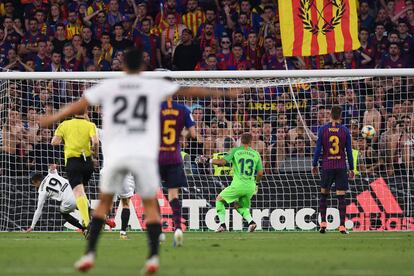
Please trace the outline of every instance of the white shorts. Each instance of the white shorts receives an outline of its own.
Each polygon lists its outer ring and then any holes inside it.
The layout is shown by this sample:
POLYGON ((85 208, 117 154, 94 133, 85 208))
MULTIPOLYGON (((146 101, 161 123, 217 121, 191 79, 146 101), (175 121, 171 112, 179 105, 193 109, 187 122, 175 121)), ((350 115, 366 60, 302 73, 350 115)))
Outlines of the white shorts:
MULTIPOLYGON (((130 172, 129 174, 127 174, 122 182, 122 186, 117 196, 122 199, 126 198, 130 198, 134 195, 135 191, 135 183, 134 178, 130 172)), ((102 168, 100 171, 100 177, 102 180, 103 176, 103 173, 105 168, 102 168)))
POLYGON ((105 167, 100 180, 100 189, 102 193, 109 194, 119 194, 123 193, 123 187, 125 182, 130 182, 128 179, 128 173, 132 176, 135 181, 135 192, 139 194, 143 199, 147 199, 155 197, 160 187, 160 180, 157 160, 147 160, 143 157, 125 157, 121 159, 108 157, 107 156, 105 163, 105 167))
POLYGON ((61 202, 60 207, 60 212, 66 214, 68 214, 74 211, 77 207, 75 198, 73 195, 73 197, 65 199, 61 202))

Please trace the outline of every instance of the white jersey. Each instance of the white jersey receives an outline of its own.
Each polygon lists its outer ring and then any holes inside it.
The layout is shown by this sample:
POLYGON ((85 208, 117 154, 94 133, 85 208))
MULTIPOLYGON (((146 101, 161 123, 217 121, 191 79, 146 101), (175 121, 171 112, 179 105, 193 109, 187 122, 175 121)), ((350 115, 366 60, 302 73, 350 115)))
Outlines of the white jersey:
MULTIPOLYGON (((135 183, 133 177, 131 173, 128 173, 123 181, 122 186, 122 187, 117 193, 117 194, 121 199, 124 198, 129 198, 133 196, 134 194, 135 187, 135 183)), ((105 155, 106 157, 105 149, 103 141, 104 141, 104 133, 102 129, 98 128, 97 127, 97 131, 98 137, 101 143, 101 145, 103 156, 103 164, 102 168, 100 172, 100 176, 102 177, 104 171, 105 165, 105 155)))
POLYGON ((90 105, 102 105, 103 121, 103 129, 105 132, 105 138, 102 144, 104 148, 105 158, 112 159, 119 159, 125 157, 143 157, 149 160, 157 160, 160 138, 160 104, 166 96, 171 95, 177 91, 179 87, 177 84, 163 79, 153 79, 145 78, 136 74, 132 74, 118 79, 110 79, 102 81, 101 83, 85 91, 85 97, 90 105))
POLYGON ((76 203, 73 192, 70 185, 68 180, 62 177, 55 170, 50 172, 42 181, 38 191, 39 192, 38 199, 37 208, 34 215, 31 227, 32 227, 33 229, 41 215, 44 204, 47 199, 52 199, 61 202, 61 212, 68 213, 72 211, 76 208, 76 203))

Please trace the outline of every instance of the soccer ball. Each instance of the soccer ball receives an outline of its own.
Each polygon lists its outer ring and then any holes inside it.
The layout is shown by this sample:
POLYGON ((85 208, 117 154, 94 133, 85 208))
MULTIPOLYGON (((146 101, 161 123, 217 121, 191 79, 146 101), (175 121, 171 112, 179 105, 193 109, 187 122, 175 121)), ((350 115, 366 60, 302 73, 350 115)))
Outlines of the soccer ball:
POLYGON ((369 125, 367 125, 363 127, 361 131, 362 136, 367 139, 371 139, 376 135, 376 131, 373 126, 369 125))

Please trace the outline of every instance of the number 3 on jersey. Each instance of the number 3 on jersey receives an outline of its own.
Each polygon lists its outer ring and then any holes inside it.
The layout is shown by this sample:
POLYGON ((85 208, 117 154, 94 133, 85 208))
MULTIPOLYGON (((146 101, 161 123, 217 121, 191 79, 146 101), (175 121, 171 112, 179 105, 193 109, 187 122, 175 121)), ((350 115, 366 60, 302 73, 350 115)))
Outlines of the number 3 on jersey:
POLYGON ((334 155, 338 154, 340 150, 339 145, 339 137, 337 136, 330 136, 329 139, 330 144, 331 142, 331 147, 329 149, 330 154, 334 155))

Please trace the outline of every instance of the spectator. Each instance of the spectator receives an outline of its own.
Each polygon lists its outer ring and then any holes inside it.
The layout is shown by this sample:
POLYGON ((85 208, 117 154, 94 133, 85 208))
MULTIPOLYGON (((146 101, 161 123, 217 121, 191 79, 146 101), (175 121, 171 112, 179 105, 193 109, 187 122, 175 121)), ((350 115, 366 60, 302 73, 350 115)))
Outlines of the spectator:
POLYGON ((47 71, 52 72, 61 72, 65 70, 62 67, 62 56, 61 52, 57 51, 55 51, 52 53, 52 57, 48 67, 47 71))
POLYGON ((249 22, 248 14, 241 12, 239 15, 236 27, 237 32, 241 32, 244 38, 247 39, 249 33, 254 31, 249 22))
POLYGON ((220 68, 220 70, 227 70, 232 66, 234 58, 233 54, 231 50, 231 41, 229 37, 222 37, 220 45, 221 45, 221 51, 217 54, 218 68, 220 68))
POLYGON ((0 28, 0 66, 3 67, 7 64, 7 58, 8 52, 10 49, 14 49, 16 47, 13 47, 10 43, 6 41, 4 29, 0 28))
POLYGON ((113 58, 115 54, 115 52, 111 43, 109 33, 103 33, 101 36, 101 43, 102 53, 101 57, 111 63, 113 58))
POLYGON ((96 40, 101 40, 103 34, 106 34, 110 32, 110 30, 111 26, 107 23, 106 19, 106 15, 104 11, 100 10, 97 11, 83 18, 83 21, 86 26, 90 27, 92 31, 95 35, 96 40), (96 18, 95 22, 90 21, 96 16, 96 18))
POLYGON ((38 52, 36 56, 35 57, 34 64, 35 62, 35 70, 38 71, 48 71, 49 66, 51 61, 46 55, 46 42, 44 41, 40 41, 38 44, 38 52))
POLYGON ((359 19, 360 27, 368 30, 368 32, 373 31, 374 25, 374 18, 370 15, 369 10, 369 5, 367 0, 362 0, 364 1, 360 1, 359 5, 359 9, 358 13, 359 15, 359 19))
POLYGON ((232 70, 246 70, 250 69, 249 65, 245 59, 244 57, 243 48, 241 45, 234 45, 232 49, 233 57, 233 63, 229 69, 232 70))
POLYGON ((256 33, 254 32, 250 32, 248 36, 247 44, 245 52, 246 58, 246 60, 248 64, 248 68, 254 70, 260 70, 261 68, 261 64, 262 52, 261 48, 258 44, 258 38, 256 33))
POLYGON ((18 175, 22 173, 22 157, 20 151, 23 151, 25 149, 25 145, 23 137, 23 126, 21 120, 20 113, 16 110, 8 110, 7 120, 6 121, 2 128, 2 132, 1 159, 4 163, 1 164, 1 175, 13 176, 18 175))
POLYGON ((281 46, 276 47, 274 38, 272 37, 266 37, 265 42, 265 52, 263 56, 262 57, 261 63, 264 70, 284 70, 286 69, 285 62, 285 58, 283 55, 283 51, 281 46))
POLYGON ((16 49, 21 40, 24 33, 17 28, 12 18, 8 17, 5 17, 3 23, 5 35, 5 41, 9 43, 12 47, 16 49))
POLYGON ((38 42, 41 41, 45 41, 47 40, 45 36, 40 33, 38 28, 38 24, 37 19, 33 18, 29 20, 29 25, 28 32, 26 32, 22 39, 22 44, 21 42, 19 51, 23 54, 36 54, 38 51, 38 42))
POLYGON ((109 8, 107 14, 107 21, 111 27, 112 27, 116 26, 114 25, 121 22, 123 18, 124 15, 120 12, 118 0, 110 0, 109 3, 109 8))
POLYGON ((23 127, 26 134, 27 139, 26 140, 27 144, 30 146, 31 150, 35 144, 37 144, 38 137, 37 134, 39 130, 38 117, 37 111, 34 107, 29 107, 27 111, 26 120, 23 124, 23 127))
POLYGON ((214 25, 210 23, 206 22, 200 30, 198 40, 199 38, 200 46, 201 50, 204 50, 206 46, 207 47, 211 47, 214 52, 218 49, 219 45, 214 34, 214 25))
POLYGON ((122 51, 133 46, 133 45, 132 41, 125 38, 124 37, 123 35, 124 31, 123 27, 121 23, 118 23, 114 25, 114 35, 112 41, 111 39, 111 44, 115 52, 116 51, 122 51))
POLYGON ((386 53, 387 49, 387 39, 385 27, 382 23, 377 23, 375 28, 375 32, 371 37, 371 42, 373 46, 374 44, 376 48, 375 51, 375 64, 378 65, 380 64, 380 61, 383 55, 386 53))
POLYGON ((167 15, 167 19, 168 25, 163 31, 161 37, 161 51, 163 58, 163 63, 165 67, 170 69, 172 65, 172 60, 175 49, 178 45, 181 39, 181 35, 184 29, 186 29, 185 25, 176 22, 176 18, 175 14, 171 13, 167 15))
POLYGON ((390 115, 387 119, 386 124, 386 130, 381 135, 379 141, 381 156, 381 158, 386 167, 387 175, 391 176, 394 175, 394 170, 398 163, 398 157, 397 153, 398 147, 400 140, 401 135, 400 131, 397 127, 397 119, 394 115, 390 115))
POLYGON ((381 129, 381 115, 379 111, 375 108, 374 101, 374 97, 371 95, 367 95, 365 98, 365 111, 363 119, 363 125, 372 125, 376 131, 380 131, 381 129))
POLYGON ((63 46, 69 42, 66 38, 65 27, 63 24, 59 23, 56 26, 56 31, 54 37, 52 41, 54 48, 54 50, 58 52, 63 53, 63 46))
POLYGON ((194 34, 196 34, 201 24, 205 22, 206 18, 206 17, 203 11, 199 8, 198 4, 198 0, 188 0, 187 3, 187 11, 182 17, 182 21, 184 25, 186 25, 189 30, 194 34))
POLYGON ((93 39, 93 34, 91 28, 87 26, 84 26, 82 30, 81 36, 82 38, 82 48, 83 46, 86 50, 86 57, 90 59, 92 58, 92 50, 94 46, 99 44, 99 40, 98 42, 94 37, 93 39))
POLYGON ((56 31, 57 24, 61 23, 62 25, 64 22, 60 12, 59 5, 57 4, 52 4, 50 7, 50 14, 47 20, 46 19, 46 23, 50 28, 53 33, 56 31))
POLYGON ((141 25, 141 31, 138 37, 139 43, 135 42, 136 47, 140 43, 141 43, 144 51, 148 53, 150 57, 151 63, 152 68, 155 68, 162 67, 161 58, 161 52, 160 47, 161 45, 160 38, 154 34, 151 34, 151 20, 147 18, 146 18, 142 20, 141 25))
POLYGON ((198 45, 193 43, 193 39, 191 30, 185 28, 182 32, 181 40, 181 44, 179 44, 174 52, 173 61, 173 68, 180 71, 189 71, 194 70, 198 60, 200 60, 201 53, 200 49, 198 45))
POLYGON ((269 147, 268 149, 269 163, 270 173, 279 173, 279 171, 286 157, 287 142, 286 137, 286 133, 284 128, 277 128, 276 133, 276 142, 269 147))
POLYGON ((198 38, 202 37, 206 24, 211 24, 213 27, 213 33, 216 38, 220 39, 223 34, 224 32, 225 34, 225 27, 217 20, 216 13, 215 9, 211 8, 207 8, 205 12, 205 22, 202 22, 197 31, 197 36, 198 38))
POLYGON ((259 31, 259 46, 263 46, 265 38, 268 37, 276 37, 276 28, 275 23, 276 25, 276 19, 275 12, 273 6, 264 6, 264 11, 262 15, 263 21, 263 23, 259 31))
POLYGON ((74 46, 70 43, 68 43, 64 45, 63 52, 64 56, 63 57, 63 69, 66 71, 83 71, 82 60, 81 58, 75 56, 74 46))
POLYGON ((381 68, 405 68, 406 66, 406 62, 407 62, 401 55, 401 53, 400 48, 398 44, 394 42, 391 42, 388 47, 388 54, 384 56, 381 62, 381 68))
POLYGON ((207 57, 211 54, 215 54, 212 52, 212 48, 210 46, 206 46, 208 47, 205 47, 203 53, 202 52, 202 57, 201 61, 198 62, 194 69, 196 71, 206 70, 207 66, 207 57))
POLYGON ((369 36, 369 30, 367 29, 361 29, 359 33, 359 38, 361 45, 361 47, 359 51, 359 59, 361 60, 361 64, 356 68, 374 68, 376 64, 375 63, 376 49, 374 45, 370 43, 369 36))
POLYGON ((96 12, 102 11, 106 9, 105 4, 103 0, 94 0, 91 5, 87 8, 87 14, 88 16, 96 12))
POLYGON ((169 20, 168 19, 168 15, 172 14, 175 18, 176 25, 177 24, 181 24, 181 16, 176 10, 176 0, 166 0, 164 6, 164 11, 160 11, 157 15, 155 19, 155 23, 161 31, 162 32, 170 26, 169 20))
POLYGON ((111 69, 111 64, 105 59, 103 57, 102 49, 100 45, 95 45, 92 50, 92 61, 98 71, 110 71, 111 69))
POLYGON ((67 21, 65 32, 66 30, 66 39, 70 40, 72 39, 74 35, 78 35, 81 33, 82 27, 81 23, 79 22, 77 12, 72 10, 73 11, 69 11, 68 16, 68 23, 67 21))

